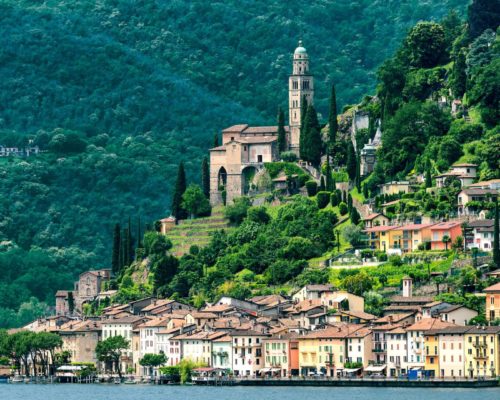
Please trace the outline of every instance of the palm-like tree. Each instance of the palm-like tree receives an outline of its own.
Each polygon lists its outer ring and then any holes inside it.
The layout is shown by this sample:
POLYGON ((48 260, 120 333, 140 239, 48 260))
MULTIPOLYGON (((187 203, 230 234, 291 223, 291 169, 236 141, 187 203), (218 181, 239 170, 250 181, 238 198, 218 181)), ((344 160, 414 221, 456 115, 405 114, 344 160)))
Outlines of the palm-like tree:
POLYGON ((448 249, 448 243, 452 242, 451 241, 451 240, 450 236, 446 235, 444 235, 442 239, 442 241, 445 245, 446 252, 448 249))

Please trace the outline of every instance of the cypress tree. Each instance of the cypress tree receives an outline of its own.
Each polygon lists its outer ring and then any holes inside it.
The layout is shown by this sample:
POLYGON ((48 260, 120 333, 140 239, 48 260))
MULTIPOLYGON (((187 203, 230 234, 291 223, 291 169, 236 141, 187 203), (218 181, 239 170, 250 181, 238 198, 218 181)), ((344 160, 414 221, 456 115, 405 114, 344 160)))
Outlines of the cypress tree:
POLYGON ((128 260, 127 249, 126 240, 127 234, 127 230, 125 227, 122 231, 121 236, 121 242, 120 249, 121 247, 120 256, 120 272, 127 264, 127 258, 128 260))
POLYGON ((129 215, 128 223, 126 240, 127 250, 127 263, 128 265, 132 264, 134 251, 133 250, 133 240, 131 232, 132 232, 131 221, 131 219, 129 215))
POLYGON ((305 161, 307 161, 308 157, 306 142, 307 130, 309 129, 305 126, 308 108, 307 100, 305 96, 302 97, 301 112, 301 124, 300 128, 299 147, 300 158, 305 161))
POLYGON ((460 50, 456 56, 451 75, 450 80, 452 92, 455 98, 462 98, 466 90, 466 83, 467 79, 466 70, 466 56, 464 50, 460 50))
POLYGON ((333 180, 331 167, 329 161, 329 157, 327 154, 326 161, 326 172, 325 170, 326 178, 326 190, 332 193, 335 188, 333 180))
POLYGON ((358 192, 359 194, 361 191, 361 184, 360 165, 360 159, 359 155, 357 155, 356 160, 356 176, 355 181, 358 192))
POLYGON ((321 176, 320 181, 319 191, 325 191, 326 188, 324 176, 321 176))
POLYGON ((208 200, 210 197, 210 182, 209 171, 208 158, 204 156, 202 163, 202 175, 201 177, 202 189, 205 196, 208 200))
POLYGON ((139 214, 137 222, 137 246, 135 247, 140 248, 142 247, 142 244, 141 240, 142 234, 141 229, 142 231, 141 223, 141 219, 139 214))
POLYGON ((354 147, 351 141, 349 139, 348 143, 347 162, 346 164, 347 172, 351 181, 354 181, 356 177, 356 167, 357 169, 356 162, 356 156, 355 152, 354 147))
POLYGON ((494 225, 493 246, 493 262, 496 267, 496 268, 500 268, 500 244, 499 239, 500 241, 499 226, 499 217, 498 200, 498 196, 495 197, 494 221, 494 225))
POLYGON ((351 212, 353 208, 353 202, 351 194, 349 192, 347 199, 347 204, 349 212, 351 212))
POLYGON ((281 106, 278 111, 278 117, 277 121, 278 125, 277 137, 278 143, 278 149, 279 153, 286 151, 287 147, 286 135, 285 128, 285 119, 283 109, 282 111, 281 106))
POLYGON ((335 87, 336 86, 332 85, 330 101, 329 115, 328 119, 329 127, 329 143, 330 151, 333 149, 336 139, 338 128, 337 115, 336 94, 335 87))
POLYGON ((185 174, 184 165, 182 161, 178 168, 178 172, 175 187, 172 203, 172 215, 178 220, 184 219, 188 216, 186 212, 182 206, 182 196, 186 189, 186 178, 185 174))
POLYGON ((430 167, 429 166, 426 170, 425 177, 425 187, 428 188, 432 187, 432 179, 430 169, 430 167))
POLYGON ((313 106, 309 105, 307 110, 306 117, 304 123, 304 139, 303 144, 305 151, 305 157, 302 157, 305 161, 309 161, 313 166, 319 166, 321 162, 321 150, 322 146, 321 133, 321 128, 319 122, 317 118, 317 114, 313 106))
POLYGON ((113 239, 112 260, 111 267, 114 274, 118 273, 121 267, 120 259, 121 241, 121 228, 119 223, 117 223, 114 228, 113 235, 113 239))
POLYGON ((220 146, 219 136, 218 132, 216 132, 214 133, 213 142, 213 147, 216 147, 220 146))

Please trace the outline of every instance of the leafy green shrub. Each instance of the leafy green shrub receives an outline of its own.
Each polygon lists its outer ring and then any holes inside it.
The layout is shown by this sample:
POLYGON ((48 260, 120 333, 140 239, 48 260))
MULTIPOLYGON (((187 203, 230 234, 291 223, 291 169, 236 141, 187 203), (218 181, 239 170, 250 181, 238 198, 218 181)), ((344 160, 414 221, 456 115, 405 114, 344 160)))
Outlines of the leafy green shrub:
POLYGON ((265 207, 261 206, 259 207, 252 207, 248 209, 247 216, 248 220, 254 222, 261 224, 267 224, 270 220, 271 218, 267 211, 265 207))
POLYGON ((251 205, 250 199, 247 197, 242 197, 234 200, 234 204, 226 207, 224 213, 225 217, 229 219, 231 223, 239 225, 247 215, 249 209, 251 205))
POLYGON ((341 216, 343 216, 347 214, 348 212, 348 207, 346 203, 344 202, 340 202, 339 207, 339 211, 341 216))
POLYGON ((296 162, 297 160, 297 156, 294 152, 290 151, 285 151, 280 154, 280 157, 283 161, 288 162, 296 162))
POLYGON ((322 209, 326 207, 328 204, 330 199, 331 193, 326 191, 321 191, 317 193, 316 197, 318 208, 322 209))
POLYGON ((398 267, 403 265, 403 261, 401 257, 397 255, 393 255, 389 257, 389 261, 393 266, 398 267))
POLYGON ((318 186, 316 181, 310 180, 305 183, 307 192, 309 197, 312 197, 316 195, 318 186))

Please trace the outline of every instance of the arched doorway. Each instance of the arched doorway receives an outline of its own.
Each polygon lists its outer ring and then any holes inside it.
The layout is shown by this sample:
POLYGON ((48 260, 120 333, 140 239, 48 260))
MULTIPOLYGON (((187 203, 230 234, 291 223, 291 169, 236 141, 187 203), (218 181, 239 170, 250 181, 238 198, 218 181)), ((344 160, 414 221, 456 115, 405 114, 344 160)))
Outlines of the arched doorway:
POLYGON ((221 167, 218 173, 218 189, 219 191, 223 191, 225 189, 227 181, 227 173, 224 167, 221 167))

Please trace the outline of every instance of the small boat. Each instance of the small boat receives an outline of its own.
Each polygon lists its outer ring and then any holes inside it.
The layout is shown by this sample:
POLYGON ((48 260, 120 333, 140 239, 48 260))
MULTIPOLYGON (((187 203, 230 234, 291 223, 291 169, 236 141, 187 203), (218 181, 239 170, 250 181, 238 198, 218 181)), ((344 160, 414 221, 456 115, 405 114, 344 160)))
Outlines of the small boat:
POLYGON ((15 377, 10 378, 9 383, 23 383, 24 381, 24 376, 18 375, 13 376, 15 377))
POLYGON ((127 378, 124 382, 124 384, 137 384, 137 381, 133 378, 135 377, 131 376, 127 378))
POLYGON ((113 383, 116 384, 121 384, 121 379, 119 377, 115 377, 117 378, 114 378, 113 383))

